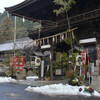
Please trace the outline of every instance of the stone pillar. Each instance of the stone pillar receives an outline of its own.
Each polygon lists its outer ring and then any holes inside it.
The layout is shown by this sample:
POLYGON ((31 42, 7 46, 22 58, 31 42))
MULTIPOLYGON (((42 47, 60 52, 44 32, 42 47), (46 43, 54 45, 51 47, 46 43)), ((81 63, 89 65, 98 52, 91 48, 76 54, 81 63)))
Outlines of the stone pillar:
POLYGON ((92 74, 92 80, 91 87, 92 87, 99 92, 100 92, 100 82, 99 69, 98 67, 94 67, 94 72, 92 74))

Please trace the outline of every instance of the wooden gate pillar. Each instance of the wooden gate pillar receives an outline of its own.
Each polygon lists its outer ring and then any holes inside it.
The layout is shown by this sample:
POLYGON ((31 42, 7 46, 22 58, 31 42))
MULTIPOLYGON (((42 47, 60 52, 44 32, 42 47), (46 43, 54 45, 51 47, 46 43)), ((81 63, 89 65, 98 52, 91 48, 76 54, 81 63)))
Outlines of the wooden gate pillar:
POLYGON ((50 52, 50 77, 52 81, 54 79, 53 74, 53 64, 54 52, 53 45, 51 45, 50 52))

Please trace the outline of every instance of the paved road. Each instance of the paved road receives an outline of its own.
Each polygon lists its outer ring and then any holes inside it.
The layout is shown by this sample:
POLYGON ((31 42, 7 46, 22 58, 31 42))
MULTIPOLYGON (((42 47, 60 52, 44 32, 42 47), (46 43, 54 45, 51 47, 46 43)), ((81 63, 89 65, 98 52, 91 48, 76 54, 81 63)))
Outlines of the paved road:
POLYGON ((24 90, 27 86, 27 85, 16 84, 10 83, 3 83, 1 84, 0 82, 0 100, 100 100, 100 98, 93 97, 89 97, 77 96, 48 96, 36 93, 30 92, 28 92, 24 90))

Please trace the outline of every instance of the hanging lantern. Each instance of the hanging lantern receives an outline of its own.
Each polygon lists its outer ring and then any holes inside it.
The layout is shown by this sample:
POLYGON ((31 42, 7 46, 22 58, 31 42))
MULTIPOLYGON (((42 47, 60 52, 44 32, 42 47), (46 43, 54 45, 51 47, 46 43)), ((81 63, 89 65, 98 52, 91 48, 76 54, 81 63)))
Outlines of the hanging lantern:
POLYGON ((76 58, 76 66, 82 66, 82 56, 81 55, 77 55, 76 58))
POLYGON ((41 58, 37 57, 35 59, 35 66, 38 67, 41 65, 41 58))

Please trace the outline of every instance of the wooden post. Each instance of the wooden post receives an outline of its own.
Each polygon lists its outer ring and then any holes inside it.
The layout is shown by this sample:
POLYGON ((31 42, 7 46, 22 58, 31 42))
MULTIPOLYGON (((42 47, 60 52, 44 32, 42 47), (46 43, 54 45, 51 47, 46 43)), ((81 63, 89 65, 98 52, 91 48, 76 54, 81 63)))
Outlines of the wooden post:
POLYGON ((43 39, 43 45, 45 45, 44 38, 43 39))
MULTIPOLYGON (((38 76, 40 80, 41 78, 41 64, 38 68, 38 76)), ((41 57, 41 59, 42 59, 42 58, 41 57)))
POLYGON ((65 35, 65 39, 67 40, 67 32, 65 35))
POLYGON ((62 40, 62 34, 60 34, 60 43, 62 40))
POLYGON ((50 76, 51 80, 55 79, 53 77, 53 58, 54 54, 53 45, 51 45, 50 52, 50 76))
POLYGON ((40 39, 39 41, 40 47, 42 43, 40 39))
POLYGON ((47 43, 49 44, 49 39, 47 39, 47 43))
POLYGON ((74 34, 72 30, 72 37, 74 40, 74 34))
MULTIPOLYGON (((41 28, 39 28, 38 38, 40 42, 39 46, 41 46, 41 42, 40 38, 41 34, 40 36, 41 30, 41 28)), ((39 78, 41 78, 41 65, 39 68, 39 72, 38 75, 39 73, 39 78)), ((41 21, 40 19, 40 23, 41 25, 41 21)))
POLYGON ((53 43, 52 41, 53 45, 55 41, 55 37, 53 37, 52 39, 53 43))
MULTIPOLYGON (((41 28, 39 28, 38 40, 39 39, 40 39, 41 28)), ((41 25, 41 21, 40 19, 40 23, 41 25)))
POLYGON ((57 35, 56 37, 56 44, 57 42, 57 35))
POLYGON ((38 39, 40 39, 40 35, 41 29, 39 27, 38 39))

